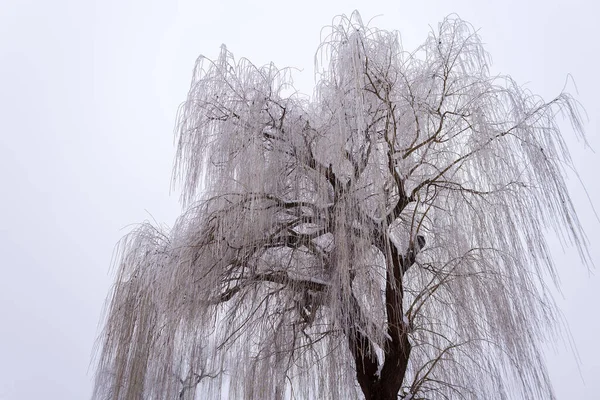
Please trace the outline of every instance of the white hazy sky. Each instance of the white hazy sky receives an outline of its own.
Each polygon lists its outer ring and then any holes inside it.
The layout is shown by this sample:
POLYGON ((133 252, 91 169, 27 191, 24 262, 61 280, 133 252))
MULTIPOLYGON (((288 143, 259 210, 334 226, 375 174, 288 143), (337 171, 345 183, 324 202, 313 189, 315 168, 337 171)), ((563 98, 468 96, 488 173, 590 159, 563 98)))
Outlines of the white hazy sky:
MULTIPOLYGON (((401 30, 405 48, 413 49, 442 18, 455 12, 478 28, 494 61, 492 72, 508 74, 548 100, 561 91, 569 73, 574 77, 580 93, 576 96, 589 114, 586 129, 591 147, 599 151, 600 88, 598 71, 600 48, 597 26, 600 7, 596 0, 545 1, 535 0, 503 1, 465 0, 387 1, 321 0, 285 1, 151 0, 1 0, 0 5, 0 249, 0 400, 45 399, 84 399, 90 397, 93 375, 90 360, 104 301, 111 284, 109 269, 113 247, 131 224, 152 218, 171 225, 179 212, 177 189, 169 195, 174 150, 172 133, 178 106, 185 98, 196 56, 216 57, 222 42, 238 57, 247 57, 257 65, 273 61, 279 66, 299 67, 296 83, 302 92, 311 92, 314 54, 323 28, 336 15, 359 9, 365 21, 381 14, 372 24, 381 28, 401 30)), ((561 342, 549 346, 548 360, 558 399, 600 399, 600 279, 581 265, 573 250, 557 247, 554 252, 564 286, 558 301, 571 330, 580 358, 579 370, 572 351, 561 342)), ((590 240, 592 257, 600 267, 600 225, 592 210, 593 203, 600 212, 600 156, 577 141, 568 126, 565 133, 581 177, 591 197, 591 203, 575 176, 568 182, 590 240)))

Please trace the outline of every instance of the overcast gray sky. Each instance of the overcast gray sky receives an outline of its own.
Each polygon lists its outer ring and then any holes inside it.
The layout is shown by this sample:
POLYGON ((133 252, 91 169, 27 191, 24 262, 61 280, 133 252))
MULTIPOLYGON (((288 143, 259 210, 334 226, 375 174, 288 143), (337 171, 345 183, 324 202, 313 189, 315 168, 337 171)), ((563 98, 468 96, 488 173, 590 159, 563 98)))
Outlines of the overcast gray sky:
MULTIPOLYGON (((494 61, 492 72, 512 75, 521 84, 548 99, 559 93, 570 73, 579 87, 577 97, 590 117, 585 127, 592 147, 600 152, 599 124, 600 105, 598 69, 600 49, 597 23, 600 7, 596 0, 546 1, 465 1, 304 0, 296 2, 269 1, 147 0, 3 0, 0 9, 0 250, 2 257, 0 281, 0 400, 43 399, 86 399, 91 393, 93 372, 89 365, 103 305, 111 283, 109 269, 113 247, 130 225, 150 218, 171 225, 179 212, 177 189, 170 195, 170 176, 174 153, 172 133, 178 106, 185 98, 195 59, 200 54, 215 58, 222 42, 237 56, 262 64, 273 61, 279 66, 294 66, 304 71, 295 75, 298 89, 311 92, 314 56, 321 30, 336 15, 359 9, 365 21, 380 14, 371 25, 401 31, 405 48, 412 49, 423 41, 431 27, 453 12, 477 27, 494 61)), ((547 355, 558 399, 600 399, 600 279, 582 266, 572 249, 554 249, 564 287, 558 300, 580 354, 580 372, 570 349, 560 342, 547 355)), ((591 244, 592 257, 600 267, 600 224, 593 213, 592 204, 600 211, 600 156, 577 141, 568 126, 565 133, 581 177, 591 198, 591 204, 576 177, 568 181, 591 244)))

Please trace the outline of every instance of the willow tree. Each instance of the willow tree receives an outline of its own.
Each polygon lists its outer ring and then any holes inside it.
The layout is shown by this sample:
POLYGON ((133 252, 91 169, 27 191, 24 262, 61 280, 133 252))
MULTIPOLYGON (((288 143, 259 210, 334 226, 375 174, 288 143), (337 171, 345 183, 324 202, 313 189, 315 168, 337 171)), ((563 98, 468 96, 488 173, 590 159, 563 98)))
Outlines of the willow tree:
POLYGON ((338 18, 317 52, 317 86, 311 98, 294 93, 289 70, 269 65, 258 68, 245 59, 236 61, 224 46, 214 62, 201 56, 195 68, 191 88, 179 115, 177 161, 173 177, 182 183, 184 213, 169 231, 144 223, 121 242, 117 277, 107 313, 94 394, 96 399, 318 399, 508 399, 548 399, 554 397, 539 345, 548 335, 557 332, 557 311, 544 282, 557 277, 544 234, 554 230, 564 241, 573 243, 586 261, 585 239, 565 185, 565 168, 571 161, 555 118, 564 114, 582 134, 576 103, 566 92, 547 102, 523 89, 507 76, 489 76, 489 59, 475 30, 457 17, 448 17, 414 52, 403 51, 398 33, 369 28, 356 15, 338 18))

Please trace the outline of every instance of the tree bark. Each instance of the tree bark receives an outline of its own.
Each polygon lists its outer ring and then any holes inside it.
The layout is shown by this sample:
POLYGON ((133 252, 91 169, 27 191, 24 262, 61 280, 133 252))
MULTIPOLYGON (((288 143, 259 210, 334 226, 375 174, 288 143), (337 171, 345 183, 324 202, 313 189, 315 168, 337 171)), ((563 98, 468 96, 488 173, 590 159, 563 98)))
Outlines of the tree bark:
MULTIPOLYGON (((411 345, 408 338, 408 327, 405 322, 402 304, 403 297, 402 280, 403 274, 414 262, 414 257, 401 257, 395 245, 388 239, 387 249, 388 257, 386 280, 386 309, 388 324, 387 332, 389 339, 385 342, 384 355, 384 360, 378 360, 374 350, 374 346, 366 336, 359 330, 351 329, 348 334, 349 345, 355 361, 357 379, 366 400, 396 400, 406 373, 411 350, 411 345), (379 362, 383 362, 381 368, 379 362)), ((407 251, 407 256, 413 251, 410 247, 407 251)), ((352 295, 353 299, 358 307, 356 300, 352 295)))

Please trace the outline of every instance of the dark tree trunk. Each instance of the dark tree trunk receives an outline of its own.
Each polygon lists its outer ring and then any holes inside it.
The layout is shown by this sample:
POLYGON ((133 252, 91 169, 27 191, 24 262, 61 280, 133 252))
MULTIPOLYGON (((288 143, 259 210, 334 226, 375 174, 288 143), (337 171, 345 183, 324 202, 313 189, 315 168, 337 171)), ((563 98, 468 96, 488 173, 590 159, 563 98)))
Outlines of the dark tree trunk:
MULTIPOLYGON (((389 339, 385 342, 384 355, 384 360, 378 360, 373 345, 367 337, 359 329, 350 329, 348 333, 349 346, 355 361, 357 380, 361 388, 366 400, 397 400, 406 373, 411 350, 408 334, 409 325, 405 322, 402 304, 403 296, 402 282, 403 274, 415 261, 415 250, 412 244, 404 257, 400 255, 395 245, 388 239, 385 249, 387 263, 386 284, 386 310, 388 325, 387 331, 389 339)), ((359 306, 357 300, 352 296, 355 308, 359 306)))
POLYGON ((377 374, 377 363, 376 358, 365 362, 359 361, 360 356, 355 355, 355 361, 360 363, 356 365, 357 369, 357 379, 361 387, 365 400, 397 400, 406 372, 411 349, 407 335, 403 335, 404 339, 402 348, 398 349, 390 349, 385 352, 385 359, 383 367, 379 376, 377 374))

